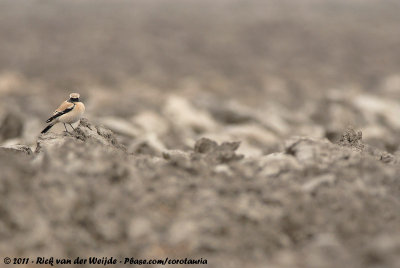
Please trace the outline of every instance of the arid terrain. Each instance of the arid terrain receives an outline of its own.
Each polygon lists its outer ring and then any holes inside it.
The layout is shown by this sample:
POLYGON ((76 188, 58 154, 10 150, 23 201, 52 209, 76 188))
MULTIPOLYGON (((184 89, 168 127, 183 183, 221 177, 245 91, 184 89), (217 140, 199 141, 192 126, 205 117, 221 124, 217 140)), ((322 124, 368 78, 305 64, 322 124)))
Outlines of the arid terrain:
MULTIPOLYGON (((143 0, 127 1, 86 0, 78 1, 44 0, 26 1, 0 0, 0 264, 4 257, 106 257, 146 259, 182 258, 207 259, 207 267, 274 267, 279 268, 400 267, 400 52, 400 2, 371 0, 308 0, 300 1, 216 0, 143 0), (65 132, 62 125, 56 125, 48 134, 40 135, 46 120, 70 92, 79 92, 86 106, 86 114, 74 131, 65 132)), ((129 267, 119 264, 110 267, 129 267)))

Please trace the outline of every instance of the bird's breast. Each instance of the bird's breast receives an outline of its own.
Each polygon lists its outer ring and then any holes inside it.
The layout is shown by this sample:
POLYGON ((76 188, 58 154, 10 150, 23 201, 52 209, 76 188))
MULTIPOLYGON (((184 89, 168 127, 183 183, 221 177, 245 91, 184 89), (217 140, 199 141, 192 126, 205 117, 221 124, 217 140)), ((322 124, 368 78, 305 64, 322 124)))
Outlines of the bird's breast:
POLYGON ((76 108, 77 112, 78 112, 83 114, 85 111, 85 107, 83 103, 81 102, 76 102, 75 105, 74 111, 76 108))
POLYGON ((59 121, 63 123, 74 123, 78 121, 82 116, 85 111, 85 107, 83 103, 79 102, 74 104, 76 105, 75 106, 73 110, 59 117, 59 121))

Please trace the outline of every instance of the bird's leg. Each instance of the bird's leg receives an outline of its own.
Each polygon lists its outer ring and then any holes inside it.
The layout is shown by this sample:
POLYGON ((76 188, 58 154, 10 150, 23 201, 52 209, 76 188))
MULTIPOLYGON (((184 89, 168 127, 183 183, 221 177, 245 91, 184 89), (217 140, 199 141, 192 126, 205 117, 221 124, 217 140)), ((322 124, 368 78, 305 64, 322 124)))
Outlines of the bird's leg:
POLYGON ((70 124, 69 124, 74 131, 76 129, 70 124))
POLYGON ((63 123, 66 131, 67 132, 69 133, 66 127, 65 123, 63 123))

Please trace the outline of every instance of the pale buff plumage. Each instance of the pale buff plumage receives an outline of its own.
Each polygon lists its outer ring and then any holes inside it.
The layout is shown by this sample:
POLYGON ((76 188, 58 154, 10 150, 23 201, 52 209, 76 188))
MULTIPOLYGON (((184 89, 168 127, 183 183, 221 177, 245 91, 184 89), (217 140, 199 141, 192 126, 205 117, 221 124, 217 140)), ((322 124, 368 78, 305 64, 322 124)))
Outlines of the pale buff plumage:
POLYGON ((54 115, 45 122, 50 123, 41 133, 45 133, 54 125, 59 122, 63 123, 66 130, 68 132, 65 124, 69 124, 73 128, 71 124, 79 121, 85 111, 85 107, 83 103, 79 99, 80 95, 77 93, 71 93, 70 98, 62 103, 56 110, 53 114, 54 115))

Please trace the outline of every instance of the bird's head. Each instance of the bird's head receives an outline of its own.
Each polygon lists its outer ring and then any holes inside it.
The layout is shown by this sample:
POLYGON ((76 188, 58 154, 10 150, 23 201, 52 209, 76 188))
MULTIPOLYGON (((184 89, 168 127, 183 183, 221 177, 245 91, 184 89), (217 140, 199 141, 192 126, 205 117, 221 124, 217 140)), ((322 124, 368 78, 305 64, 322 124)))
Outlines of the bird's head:
POLYGON ((69 101, 72 102, 79 102, 80 94, 78 93, 72 93, 71 92, 69 101))

